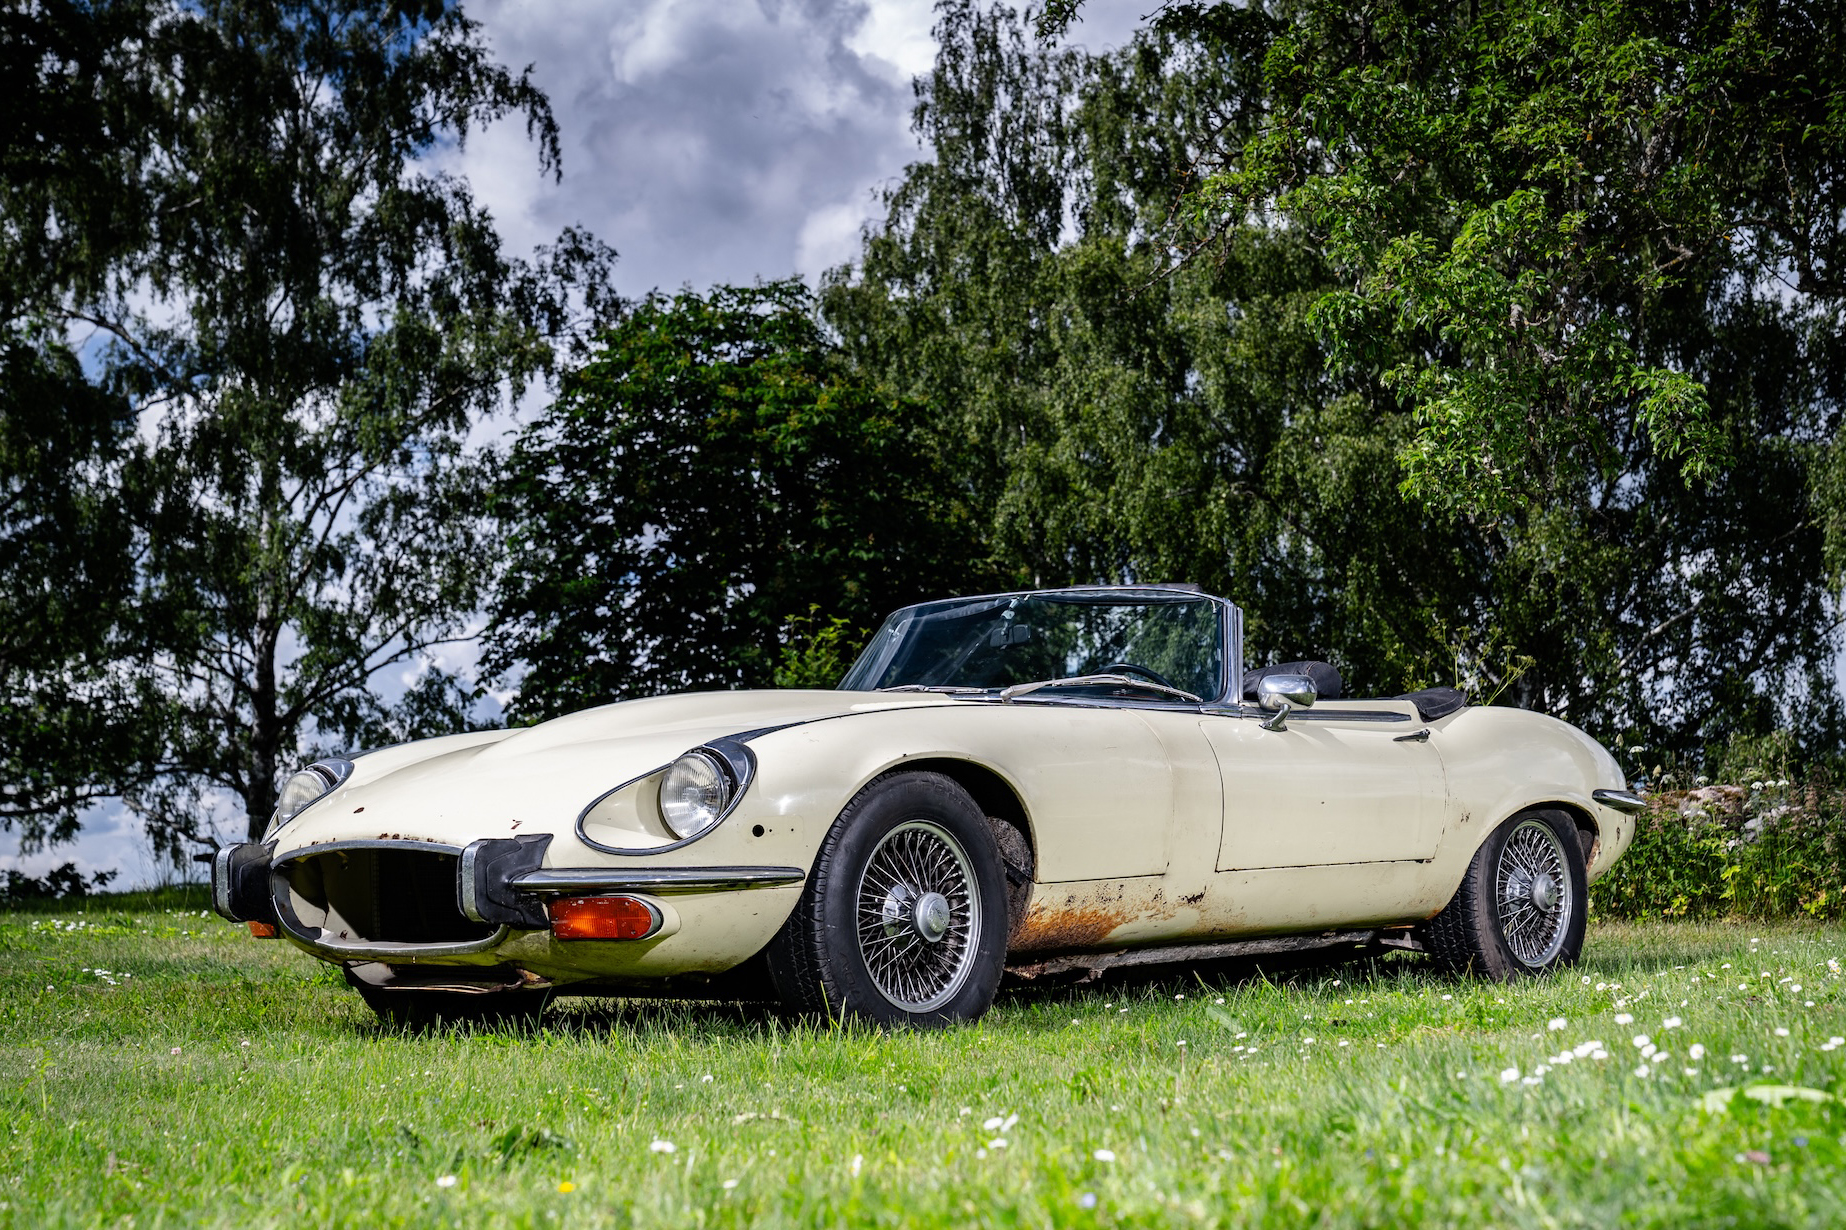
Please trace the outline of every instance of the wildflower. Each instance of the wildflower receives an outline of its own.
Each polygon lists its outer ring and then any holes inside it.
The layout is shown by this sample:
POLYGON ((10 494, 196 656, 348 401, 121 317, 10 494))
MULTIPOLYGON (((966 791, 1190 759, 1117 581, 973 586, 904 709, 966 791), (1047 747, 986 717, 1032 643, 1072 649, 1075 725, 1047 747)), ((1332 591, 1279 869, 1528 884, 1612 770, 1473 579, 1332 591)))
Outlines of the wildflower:
POLYGON ((1645 1034, 1639 1034, 1632 1039, 1632 1043, 1637 1049, 1649 1046, 1651 1042, 1651 1038, 1645 1034))
POLYGON ((576 1185, 572 1182, 567 1180, 559 1183, 557 1189, 560 1193, 567 1194, 576 1191, 576 1185))
POLYGON ((1634 1019, 1632 1014, 1624 1012, 1616 1015, 1614 1019, 1615 1023, 1619 1025, 1624 1025, 1631 1024, 1634 1019))
POLYGON ((1097 1204, 1097 1197, 1094 1193, 1088 1192, 1084 1192, 1079 1194, 1077 1201, 1079 1207, 1087 1210, 1094 1209, 1097 1204))
POLYGON ((1093 1158, 1100 1162, 1114 1162, 1116 1159, 1116 1154, 1110 1149, 1102 1148, 1094 1151, 1093 1158))
POLYGON ((662 1139, 653 1139, 648 1146, 650 1152, 669 1154, 676 1152, 676 1147, 673 1142, 662 1139))
POLYGON ((1187 1045, 1187 1041, 1183 1039, 1177 1041, 1176 1045, 1180 1047, 1184 1047, 1187 1045))
POLYGON ((1568 1027, 1568 1022, 1566 1018, 1560 1017, 1555 1017, 1548 1020, 1547 1029, 1550 1031, 1561 1031, 1568 1027))
POLYGON ((1702 1060, 1706 1053, 1706 1049, 1702 1044, 1694 1043, 1688 1049, 1688 1053, 1691 1059, 1695 1061, 1702 1060))
POLYGON ((1590 1059, 1599 1061, 1606 1060, 1610 1057, 1609 1052, 1603 1049, 1598 1049, 1591 1054, 1590 1059))
POLYGON ((1682 1026, 1683 1022, 1681 1018, 1677 1016, 1673 1016, 1665 1019, 1662 1024, 1663 1028, 1667 1030, 1671 1030, 1676 1029, 1682 1026))
POLYGON ((723 1189, 728 1191, 734 1189, 738 1186, 739 1181, 735 1179, 727 1179, 722 1184, 723 1189))
MULTIPOLYGON (((849 1171, 854 1178, 858 1177, 861 1171, 863 1160, 862 1154, 855 1154, 850 1164, 849 1171)), ((1004 1139, 999 1144, 1004 1145, 1004 1139)))
POLYGON ((1003 1137, 997 1137, 988 1141, 986 1147, 989 1149, 1004 1149, 1007 1145, 1007 1139, 1003 1137))
POLYGON ((1500 1072, 1499 1077, 1502 1083, 1510 1083, 1520 1078, 1520 1070, 1516 1067, 1510 1067, 1500 1072))
POLYGON ((701 1079, 701 1083, 711 1083, 714 1079, 713 1075, 709 1074, 705 1074, 701 1079))
POLYGON ((1651 1070, 1646 1063, 1640 1063, 1634 1071, 1634 1075, 1640 1078, 1648 1078, 1651 1074, 1651 1070))
POLYGON ((449 1188, 456 1185, 457 1179, 455 1175, 451 1174, 438 1177, 435 1181, 437 1186, 443 1188, 449 1188))
POLYGON ((1774 1031, 1775 1036, 1780 1037, 1786 1037, 1790 1036, 1790 1031, 1785 1027, 1777 1027, 1774 1031))
POLYGON ((171 1047, 170 1053, 174 1055, 178 1055, 182 1053, 182 1048, 178 1046, 171 1047))
POLYGON ((1449 1001, 1453 999, 1453 996, 1449 994, 1444 994, 1441 998, 1445 1001, 1449 1001))

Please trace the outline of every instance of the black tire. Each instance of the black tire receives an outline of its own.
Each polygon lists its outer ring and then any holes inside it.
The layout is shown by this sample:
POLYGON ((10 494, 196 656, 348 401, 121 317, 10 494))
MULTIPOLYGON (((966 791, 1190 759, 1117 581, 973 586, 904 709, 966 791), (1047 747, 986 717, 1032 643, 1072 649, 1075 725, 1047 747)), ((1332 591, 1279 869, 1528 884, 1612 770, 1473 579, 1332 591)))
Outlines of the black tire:
POLYGON ((845 807, 825 838, 796 908, 768 950, 771 979, 784 1006, 801 1013, 855 1018, 886 1027, 939 1027, 977 1019, 991 1006, 1003 969, 1008 928, 1008 904, 999 851, 982 810, 961 786, 941 773, 916 771, 891 774, 872 782, 845 807))
POLYGON ((1451 971, 1509 981, 1574 964, 1580 956, 1587 920, 1587 881, 1582 846, 1575 826, 1567 815, 1557 811, 1531 810, 1513 816, 1496 829, 1478 849, 1452 901, 1425 926, 1425 943, 1438 964, 1451 971))
POLYGON ((356 987, 363 1000, 387 1029, 426 1033, 446 1028, 469 1026, 486 1028, 535 1026, 548 997, 544 992, 522 991, 493 991, 481 993, 416 989, 388 989, 361 984, 356 987))

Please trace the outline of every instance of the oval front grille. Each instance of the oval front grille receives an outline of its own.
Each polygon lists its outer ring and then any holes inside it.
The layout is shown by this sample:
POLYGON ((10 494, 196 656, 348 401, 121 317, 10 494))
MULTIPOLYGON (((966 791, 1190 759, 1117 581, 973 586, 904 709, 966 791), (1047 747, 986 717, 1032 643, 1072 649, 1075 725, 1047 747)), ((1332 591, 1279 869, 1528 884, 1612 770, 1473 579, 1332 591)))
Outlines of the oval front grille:
POLYGON ((496 932, 495 925, 471 921, 460 912, 456 893, 458 854, 388 847, 346 846, 325 852, 305 854, 288 860, 279 873, 288 881, 293 915, 303 925, 319 929, 328 939, 398 945, 451 944, 485 940, 496 932))

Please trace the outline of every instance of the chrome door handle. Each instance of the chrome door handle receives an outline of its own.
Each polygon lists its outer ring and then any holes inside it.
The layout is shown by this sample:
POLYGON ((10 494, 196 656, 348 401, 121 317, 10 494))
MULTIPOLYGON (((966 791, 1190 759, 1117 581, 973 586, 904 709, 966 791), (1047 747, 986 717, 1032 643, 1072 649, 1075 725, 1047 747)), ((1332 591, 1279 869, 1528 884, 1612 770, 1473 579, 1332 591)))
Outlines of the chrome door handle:
POLYGON ((1395 737, 1393 741, 1398 742, 1413 742, 1426 743, 1430 736, 1430 731, 1425 728, 1409 734, 1395 737))

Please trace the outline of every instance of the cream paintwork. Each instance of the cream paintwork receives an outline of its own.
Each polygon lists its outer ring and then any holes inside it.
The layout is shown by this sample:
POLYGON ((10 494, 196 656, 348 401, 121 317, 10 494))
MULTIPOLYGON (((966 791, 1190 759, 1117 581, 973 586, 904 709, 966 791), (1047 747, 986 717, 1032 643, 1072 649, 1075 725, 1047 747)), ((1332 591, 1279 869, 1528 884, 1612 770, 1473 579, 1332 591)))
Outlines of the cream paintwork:
MULTIPOLYGON (((1446 773, 1429 786, 1439 814, 1433 848, 1423 814, 1402 821, 1416 832, 1404 847, 1424 861, 1330 862, 1325 850, 1352 849, 1373 857, 1397 848, 1375 841, 1377 825, 1396 822, 1370 804, 1315 822, 1310 865, 1220 871, 1220 851, 1241 848, 1226 824, 1298 824, 1302 797, 1329 813, 1341 805, 1318 790, 1311 750, 1336 743, 1299 718, 1284 732, 1261 731, 1253 716, 1214 716, 1194 710, 971 701, 938 695, 786 691, 688 694, 601 707, 532 728, 439 738, 358 757, 352 778, 277 834, 276 858, 329 841, 389 838, 460 847, 478 838, 551 833, 546 867, 811 866, 820 842, 847 802, 874 777, 924 761, 980 765, 1011 788, 1023 807, 1038 865, 1029 913, 1010 945, 1014 952, 1094 949, 1422 920, 1450 899, 1475 849, 1498 822, 1528 805, 1568 805, 1599 833, 1589 874, 1600 876, 1633 838, 1630 818, 1591 802, 1592 789, 1626 787, 1614 759, 1580 731, 1549 718, 1510 709, 1470 708, 1426 725, 1402 702, 1327 702, 1319 710, 1395 708, 1412 716, 1389 727, 1380 748, 1433 757, 1446 773), (630 847, 666 844, 647 775, 705 740, 778 726, 750 741, 759 769, 733 814, 697 841, 655 854, 610 856, 582 844, 574 833, 576 817, 592 800, 626 781, 632 785, 598 805, 587 831, 600 843, 630 847), (1390 744, 1389 736, 1426 727, 1428 744, 1390 744), (1219 764, 1231 765, 1229 792, 1220 788, 1219 764)), ((493 951, 432 963, 517 965, 558 983, 722 971, 759 952, 785 922, 801 891, 793 886, 657 898, 671 925, 647 942, 566 942, 542 932, 515 933, 493 951)))
POLYGON ((1443 765, 1433 744, 1403 739, 1425 725, 1407 701, 1327 702, 1277 732, 1243 718, 1207 717, 1202 724, 1224 779, 1225 821, 1216 867, 1223 871, 1428 859, 1434 855, 1444 827, 1446 807, 1443 765), (1359 720, 1362 715, 1395 714, 1401 721, 1359 720), (1328 720, 1352 712, 1354 721, 1328 720))

